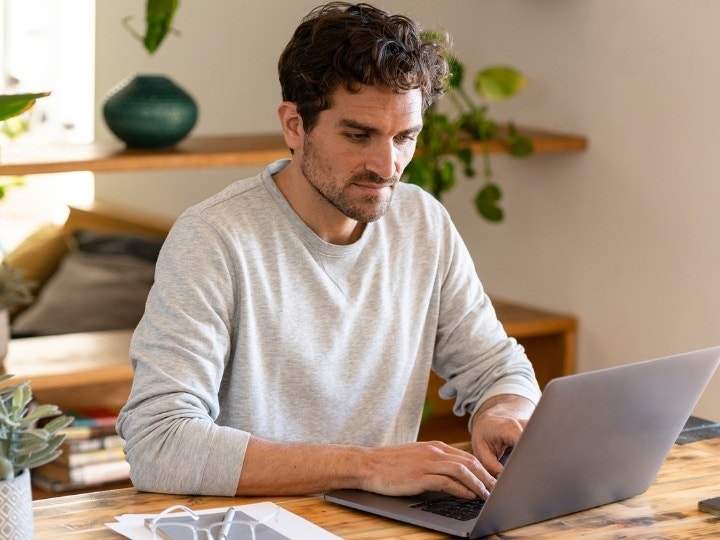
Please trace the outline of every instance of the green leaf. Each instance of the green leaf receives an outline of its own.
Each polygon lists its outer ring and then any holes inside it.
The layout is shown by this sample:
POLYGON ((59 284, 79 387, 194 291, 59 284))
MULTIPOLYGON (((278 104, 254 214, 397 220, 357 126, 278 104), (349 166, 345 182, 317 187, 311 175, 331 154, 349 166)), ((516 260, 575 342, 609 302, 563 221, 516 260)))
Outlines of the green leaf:
POLYGON ((450 70, 450 76, 448 79, 448 88, 452 90, 457 89, 461 87, 464 79, 464 72, 465 70, 463 65, 454 55, 448 55, 448 62, 450 70))
POLYGON ((528 137, 519 133, 516 127, 513 123, 508 123, 508 142, 510 155, 517 157, 525 157, 531 155, 534 151, 532 140, 528 137))
POLYGON ((14 470, 12 462, 8 459, 4 457, 0 457, 0 479, 12 479, 14 476, 14 470))
POLYGON ((528 81, 521 72, 511 67, 505 66, 494 66, 481 70, 477 75, 475 81, 475 88, 479 95, 488 100, 493 100, 497 101, 506 99, 515 95, 527 85, 528 81))
POLYGON ((0 121, 17 116, 31 108, 35 103, 37 99, 50 95, 50 92, 42 92, 38 93, 8 94, 0 95, 0 121))
POLYGON ((476 209, 486 220, 493 222, 499 222, 503 220, 504 216, 504 212, 498 204, 502 197, 502 193, 500 187, 493 183, 487 183, 477 194, 475 200, 476 209))
POLYGON ((35 420, 57 416, 62 413, 57 406, 48 404, 41 404, 34 408, 29 413, 26 418, 31 420, 35 420))
POLYGON ((25 469, 31 469, 47 463, 54 460, 63 453, 56 447, 48 447, 35 454, 19 456, 15 463, 15 470, 18 471, 25 469))
POLYGON ((460 116, 460 127, 471 135, 476 139, 482 141, 489 141, 495 138, 498 129, 496 122, 490 119, 486 115, 486 107, 480 107, 460 116))
POLYGON ((46 424, 44 425, 43 429, 47 432, 54 434, 64 428, 70 426, 74 420, 74 418, 70 416, 59 416, 54 418, 46 424))
POLYGON ((146 11, 146 32, 143 42, 145 47, 151 54, 155 52, 167 35, 171 28, 171 23, 179 4, 179 0, 147 0, 146 11))
POLYGON ((434 194, 438 200, 440 200, 442 193, 451 189, 455 184, 455 166, 451 161, 445 160, 438 171, 439 173, 437 180, 438 180, 434 194))
POLYGON ((425 190, 429 191, 428 187, 431 183, 430 167, 424 163, 428 161, 425 157, 416 155, 410 163, 406 167, 403 175, 405 180, 409 183, 417 185, 425 190))
POLYGON ((465 175, 469 177, 474 177, 475 173, 473 165, 474 156, 472 150, 467 147, 462 147, 464 148, 459 148, 456 154, 460 162, 464 165, 464 169, 465 175))
POLYGON ((11 416, 13 420, 18 420, 25 416, 26 408, 32 398, 28 382, 24 382, 18 386, 13 394, 11 406, 11 416))

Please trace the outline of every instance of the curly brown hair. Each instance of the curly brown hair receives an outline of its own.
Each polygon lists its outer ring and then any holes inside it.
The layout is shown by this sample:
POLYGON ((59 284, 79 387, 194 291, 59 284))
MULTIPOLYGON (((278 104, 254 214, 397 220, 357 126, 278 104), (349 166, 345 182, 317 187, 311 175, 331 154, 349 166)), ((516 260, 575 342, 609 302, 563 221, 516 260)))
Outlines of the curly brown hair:
POLYGON ((299 25, 280 57, 278 67, 283 101, 296 103, 305 131, 309 132, 316 122, 318 114, 331 106, 331 96, 341 84, 350 92, 358 92, 363 85, 382 87, 398 93, 420 88, 423 99, 423 111, 444 93, 449 70, 446 55, 448 40, 438 33, 423 34, 417 23, 406 16, 390 14, 365 3, 333 2, 313 9, 299 25))

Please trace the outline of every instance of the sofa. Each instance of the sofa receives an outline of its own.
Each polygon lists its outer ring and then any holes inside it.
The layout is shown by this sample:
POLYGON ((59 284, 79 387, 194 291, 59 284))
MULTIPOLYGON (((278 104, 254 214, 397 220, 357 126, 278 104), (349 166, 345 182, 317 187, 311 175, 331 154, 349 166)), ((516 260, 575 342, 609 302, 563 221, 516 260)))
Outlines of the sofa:
POLYGON ((28 306, 19 306, 11 312, 11 335, 16 338, 83 332, 134 328, 142 315, 148 292, 153 282, 155 262, 163 241, 171 225, 170 221, 98 203, 85 208, 71 207, 66 221, 63 226, 46 225, 32 234, 7 256, 8 263, 21 270, 24 278, 31 282, 34 295, 34 301, 28 306))

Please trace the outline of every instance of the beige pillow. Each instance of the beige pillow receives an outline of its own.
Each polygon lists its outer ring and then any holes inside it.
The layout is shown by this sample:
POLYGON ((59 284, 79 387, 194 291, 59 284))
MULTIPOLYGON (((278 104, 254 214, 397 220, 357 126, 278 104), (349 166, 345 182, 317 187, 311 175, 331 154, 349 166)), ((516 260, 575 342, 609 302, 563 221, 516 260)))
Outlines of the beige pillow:
MULTIPOLYGON (((23 278, 31 283, 33 294, 37 293, 56 270, 65 254, 69 251, 69 243, 66 235, 59 227, 52 225, 46 225, 34 232, 12 251, 6 255, 5 260, 12 266, 20 270, 23 278)), ((17 306, 10 315, 14 315, 26 306, 17 306)))

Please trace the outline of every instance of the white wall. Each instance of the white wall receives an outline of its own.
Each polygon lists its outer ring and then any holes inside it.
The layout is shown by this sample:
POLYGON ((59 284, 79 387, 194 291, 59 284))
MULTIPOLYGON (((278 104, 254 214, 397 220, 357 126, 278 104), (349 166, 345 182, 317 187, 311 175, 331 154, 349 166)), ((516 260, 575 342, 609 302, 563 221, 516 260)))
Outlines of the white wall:
MULTIPOLYGON (((518 161, 504 156, 494 159, 496 177, 505 190, 506 223, 496 226, 482 221, 471 208, 472 182, 466 181, 445 201, 474 255, 481 277, 493 295, 577 315, 580 321, 578 367, 584 371, 720 343, 720 288, 715 274, 720 262, 720 221, 716 209, 720 188, 714 155, 720 109, 716 104, 720 75, 714 64, 720 45, 720 4, 711 0, 443 0, 379 0, 378 5, 415 16, 424 26, 443 26, 453 34, 457 53, 473 69, 492 63, 509 63, 523 70, 532 80, 527 90, 511 102, 493 107, 496 119, 515 118, 520 124, 585 134, 591 147, 581 154, 541 155, 518 161)), ((176 22, 183 36, 170 38, 152 60, 118 25, 122 15, 142 12, 143 0, 97 3, 97 96, 131 72, 164 71, 196 95, 201 104, 201 118, 195 133, 276 131, 275 108, 280 99, 275 70, 278 55, 302 15, 319 2, 304 0, 274 1, 184 0, 176 22)), ((256 169, 141 175, 107 175, 97 178, 97 197, 173 215, 236 178, 244 177, 256 169)), ((720 376, 716 376, 699 404, 696 413, 720 421, 720 376)), ((111 137, 99 121, 98 139, 111 137)))

